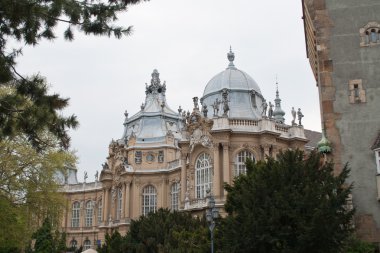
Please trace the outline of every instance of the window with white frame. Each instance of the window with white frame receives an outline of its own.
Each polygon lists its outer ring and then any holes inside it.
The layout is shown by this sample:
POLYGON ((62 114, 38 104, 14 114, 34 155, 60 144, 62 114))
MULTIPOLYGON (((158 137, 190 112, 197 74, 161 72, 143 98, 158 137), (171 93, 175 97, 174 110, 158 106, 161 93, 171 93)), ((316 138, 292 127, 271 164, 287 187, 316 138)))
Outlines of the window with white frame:
POLYGON ((101 223, 102 219, 103 205, 102 200, 101 198, 98 202, 98 224, 101 223))
POLYGON ((151 212, 155 212, 157 208, 157 192, 155 187, 151 185, 147 185, 149 186, 144 187, 142 194, 142 215, 146 215, 151 212))
POLYGON ((235 159, 235 169, 234 176, 238 176, 242 174, 246 174, 246 161, 248 158, 252 160, 253 161, 255 161, 253 154, 249 151, 247 150, 243 150, 238 153, 235 159))
POLYGON ((71 227, 79 227, 80 213, 80 203, 78 202, 74 202, 72 205, 72 214, 71 223, 71 227))
POLYGON ((93 222, 93 205, 92 200, 90 200, 86 202, 86 206, 85 219, 85 227, 91 227, 93 222))
POLYGON ((119 220, 121 219, 122 207, 122 189, 120 188, 118 189, 117 198, 117 219, 119 220))
POLYGON ((205 198, 207 194, 206 192, 208 189, 212 190, 212 167, 210 155, 205 153, 201 153, 198 157, 195 164, 196 168, 196 198, 201 199, 205 198))
POLYGON ((179 191, 180 189, 179 184, 180 183, 176 182, 172 184, 171 189, 171 209, 172 211, 180 209, 179 208, 179 191))
POLYGON ((380 174, 380 149, 376 149, 378 150, 375 150, 376 163, 377 167, 377 173, 380 174))
POLYGON ((92 248, 91 247, 91 241, 87 239, 84 241, 83 248, 85 250, 92 248))

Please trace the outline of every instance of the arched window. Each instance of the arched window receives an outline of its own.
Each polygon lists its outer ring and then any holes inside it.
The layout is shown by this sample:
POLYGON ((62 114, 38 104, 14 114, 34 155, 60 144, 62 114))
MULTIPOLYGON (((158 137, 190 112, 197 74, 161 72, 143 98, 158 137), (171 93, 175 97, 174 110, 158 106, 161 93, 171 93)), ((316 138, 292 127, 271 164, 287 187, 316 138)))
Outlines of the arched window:
POLYGON ((122 191, 119 187, 117 195, 117 219, 119 220, 121 219, 122 207, 122 191))
POLYGON ((377 33, 375 29, 371 29, 371 34, 370 32, 371 36, 370 34, 371 41, 372 43, 376 43, 377 41, 377 33))
POLYGON ((80 203, 78 202, 74 202, 72 206, 72 214, 71 223, 71 227, 79 227, 80 211, 80 203))
POLYGON ((208 189, 212 189, 212 167, 210 155, 206 154, 207 153, 202 153, 197 159, 195 164, 196 166, 196 198, 201 199, 205 198, 206 196, 206 192, 208 189))
POLYGON ((146 215, 151 212, 155 212, 157 208, 157 193, 156 189, 152 185, 148 185, 143 189, 142 198, 142 214, 145 215, 146 215))
POLYGON ((180 183, 176 182, 172 184, 171 189, 171 209, 172 211, 180 209, 179 208, 179 191, 180 189, 179 184, 180 183))
POLYGON ((86 250, 91 248, 91 241, 87 239, 84 241, 83 248, 83 250, 86 250))
POLYGON ((77 247, 77 242, 74 238, 72 241, 71 239, 70 246, 72 249, 76 249, 77 247))
POLYGON ((235 176, 238 176, 242 174, 246 174, 246 164, 245 166, 246 161, 248 158, 252 160, 253 161, 255 161, 253 154, 247 150, 242 150, 244 151, 241 151, 237 154, 235 164, 235 176))
POLYGON ((103 209, 102 211, 103 207, 102 204, 102 200, 101 198, 98 202, 98 224, 101 223, 102 219, 102 213, 103 209))
POLYGON ((86 202, 86 206, 85 221, 85 227, 90 227, 92 226, 93 218, 93 207, 92 200, 90 200, 86 202))

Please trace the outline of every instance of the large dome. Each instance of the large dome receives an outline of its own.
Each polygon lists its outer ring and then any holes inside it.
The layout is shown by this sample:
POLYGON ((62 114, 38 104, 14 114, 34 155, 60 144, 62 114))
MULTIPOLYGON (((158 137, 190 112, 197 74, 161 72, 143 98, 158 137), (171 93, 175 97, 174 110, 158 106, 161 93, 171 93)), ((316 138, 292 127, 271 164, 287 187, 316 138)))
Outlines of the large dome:
POLYGON ((228 54, 228 58, 230 61, 230 63, 226 70, 222 71, 211 79, 206 86, 204 90, 203 97, 207 97, 207 96, 215 93, 220 91, 224 89, 233 90, 240 90, 251 91, 253 90, 261 94, 260 88, 253 78, 243 71, 236 68, 233 63, 234 58, 234 54, 230 51, 228 54))
POLYGON ((213 117, 221 116, 222 112, 221 101, 223 100, 222 95, 223 91, 228 93, 228 104, 229 108, 228 117, 233 118, 258 119, 261 118, 261 106, 264 99, 257 83, 246 73, 236 68, 233 62, 235 57, 230 48, 230 52, 226 55, 230 63, 226 69, 215 76, 208 82, 204 90, 202 100, 202 105, 209 107, 208 110, 214 110, 213 117))

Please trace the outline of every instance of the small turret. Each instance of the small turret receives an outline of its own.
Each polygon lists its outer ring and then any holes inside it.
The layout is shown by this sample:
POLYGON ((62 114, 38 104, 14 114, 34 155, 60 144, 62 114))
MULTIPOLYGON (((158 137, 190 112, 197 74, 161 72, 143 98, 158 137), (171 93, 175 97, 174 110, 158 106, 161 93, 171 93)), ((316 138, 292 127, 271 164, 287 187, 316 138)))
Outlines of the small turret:
MULTIPOLYGON (((274 100, 275 102, 275 108, 273 112, 273 116, 276 123, 279 123, 284 124, 285 122, 285 117, 284 119, 285 112, 282 110, 281 105, 281 100, 279 96, 278 86, 277 85, 276 94, 276 99, 274 100)), ((278 85, 277 82, 276 84, 278 85)))

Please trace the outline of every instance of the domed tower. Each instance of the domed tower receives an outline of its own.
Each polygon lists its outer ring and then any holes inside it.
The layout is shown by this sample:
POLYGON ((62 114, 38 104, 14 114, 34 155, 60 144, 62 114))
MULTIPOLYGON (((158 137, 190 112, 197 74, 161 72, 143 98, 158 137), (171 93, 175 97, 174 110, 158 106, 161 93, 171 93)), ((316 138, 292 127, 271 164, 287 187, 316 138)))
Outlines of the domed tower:
POLYGON ((234 62, 235 56, 231 49, 227 55, 229 61, 229 65, 226 69, 215 76, 209 81, 204 90, 203 96, 201 100, 202 106, 207 108, 209 112, 212 112, 210 116, 215 117, 224 117, 240 119, 253 119, 257 120, 262 118, 262 106, 264 99, 258 85, 251 76, 235 67, 234 62))

